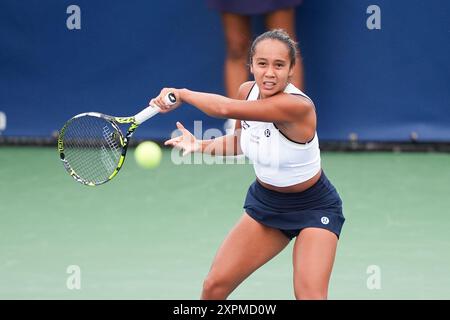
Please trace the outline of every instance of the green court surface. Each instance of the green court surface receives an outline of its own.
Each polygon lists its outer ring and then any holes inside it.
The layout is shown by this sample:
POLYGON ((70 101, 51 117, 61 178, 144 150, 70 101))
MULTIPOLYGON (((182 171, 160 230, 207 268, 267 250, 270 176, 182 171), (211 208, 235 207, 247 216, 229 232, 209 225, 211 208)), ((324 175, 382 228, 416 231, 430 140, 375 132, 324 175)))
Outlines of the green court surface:
MULTIPOLYGON (((0 147, 0 299, 199 299, 202 284, 218 246, 243 212, 242 206, 247 188, 255 178, 251 165, 174 165, 169 150, 165 150, 162 164, 154 170, 142 170, 135 163, 131 149, 123 169, 113 181, 98 187, 86 187, 74 181, 65 171, 57 156, 56 148, 20 147, 0 147), (81 289, 67 289, 67 268, 72 265, 80 266, 81 274, 81 289)), ((329 299, 450 299, 450 154, 416 153, 345 153, 323 152, 322 157, 324 170, 343 198, 345 219, 329 290, 329 299), (367 285, 373 275, 373 266, 379 270, 379 287, 371 290, 367 285)), ((232 293, 229 299, 293 299, 291 250, 292 242, 283 252, 257 271, 232 293)))

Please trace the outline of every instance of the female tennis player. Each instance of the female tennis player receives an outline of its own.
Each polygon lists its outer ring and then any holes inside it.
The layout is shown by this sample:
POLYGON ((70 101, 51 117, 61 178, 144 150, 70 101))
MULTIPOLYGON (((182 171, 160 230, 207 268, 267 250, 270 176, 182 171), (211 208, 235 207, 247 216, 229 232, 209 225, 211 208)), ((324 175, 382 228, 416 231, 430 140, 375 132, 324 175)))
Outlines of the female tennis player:
POLYGON ((334 261, 339 235, 345 219, 342 212, 342 202, 337 192, 322 170, 318 137, 316 131, 316 112, 312 100, 290 83, 296 56, 296 45, 283 30, 271 30, 254 39, 249 56, 250 69, 255 81, 242 83, 239 90, 239 99, 232 99, 219 95, 193 91, 186 89, 166 88, 150 102, 159 106, 163 113, 171 111, 184 102, 193 106, 213 117, 237 119, 234 133, 210 140, 198 140, 178 122, 182 135, 169 140, 165 144, 181 149, 187 154, 191 152, 203 152, 215 155, 235 155, 243 153, 253 162, 256 179, 249 188, 244 205, 245 212, 219 248, 203 286, 201 299, 225 299, 241 282, 285 248, 291 239, 295 238, 293 249, 293 282, 296 299, 327 299, 329 281, 334 261), (164 103, 164 97, 169 91, 174 92, 178 100, 177 104, 170 106, 164 103))

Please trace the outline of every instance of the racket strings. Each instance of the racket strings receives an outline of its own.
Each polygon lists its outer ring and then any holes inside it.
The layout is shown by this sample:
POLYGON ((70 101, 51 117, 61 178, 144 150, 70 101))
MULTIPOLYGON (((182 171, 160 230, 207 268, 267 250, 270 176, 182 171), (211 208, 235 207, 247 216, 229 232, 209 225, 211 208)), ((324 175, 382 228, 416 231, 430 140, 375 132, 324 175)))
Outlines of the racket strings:
POLYGON ((107 180, 117 167, 121 154, 121 148, 118 140, 120 135, 115 127, 108 121, 102 118, 86 115, 72 120, 65 129, 63 138, 65 159, 70 167, 83 180, 89 183, 101 183, 107 180))

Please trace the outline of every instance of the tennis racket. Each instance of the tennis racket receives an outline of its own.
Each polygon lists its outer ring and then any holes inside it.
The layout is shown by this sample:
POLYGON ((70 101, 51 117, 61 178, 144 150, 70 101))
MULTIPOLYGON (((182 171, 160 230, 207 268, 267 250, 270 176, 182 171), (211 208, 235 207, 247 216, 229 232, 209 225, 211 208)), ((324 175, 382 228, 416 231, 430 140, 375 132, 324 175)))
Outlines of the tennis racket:
MULTIPOLYGON (((96 112, 89 112, 76 115, 66 122, 59 133, 58 140, 58 148, 59 156, 67 172, 77 181, 85 185, 92 186, 102 185, 115 177, 123 165, 131 137, 139 125, 160 112, 160 108, 156 106, 149 106, 134 116, 130 117, 116 117, 96 112), (118 124, 130 124, 124 136, 118 124)), ((172 105, 176 103, 176 96, 172 93, 168 93, 164 99, 167 105, 172 105)))

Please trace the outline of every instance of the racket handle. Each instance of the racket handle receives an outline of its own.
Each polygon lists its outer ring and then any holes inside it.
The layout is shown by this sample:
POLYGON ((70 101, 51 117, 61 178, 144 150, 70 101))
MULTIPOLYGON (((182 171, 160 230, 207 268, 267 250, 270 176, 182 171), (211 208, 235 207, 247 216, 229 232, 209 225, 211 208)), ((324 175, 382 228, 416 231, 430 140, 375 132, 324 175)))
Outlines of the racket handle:
MULTIPOLYGON (((153 106, 151 105, 140 112, 134 116, 135 120, 137 124, 140 124, 157 114, 161 111, 160 108, 154 105, 153 106)), ((176 103, 176 99, 175 95, 171 92, 169 92, 164 98, 165 103, 168 105, 172 105, 176 103)))

